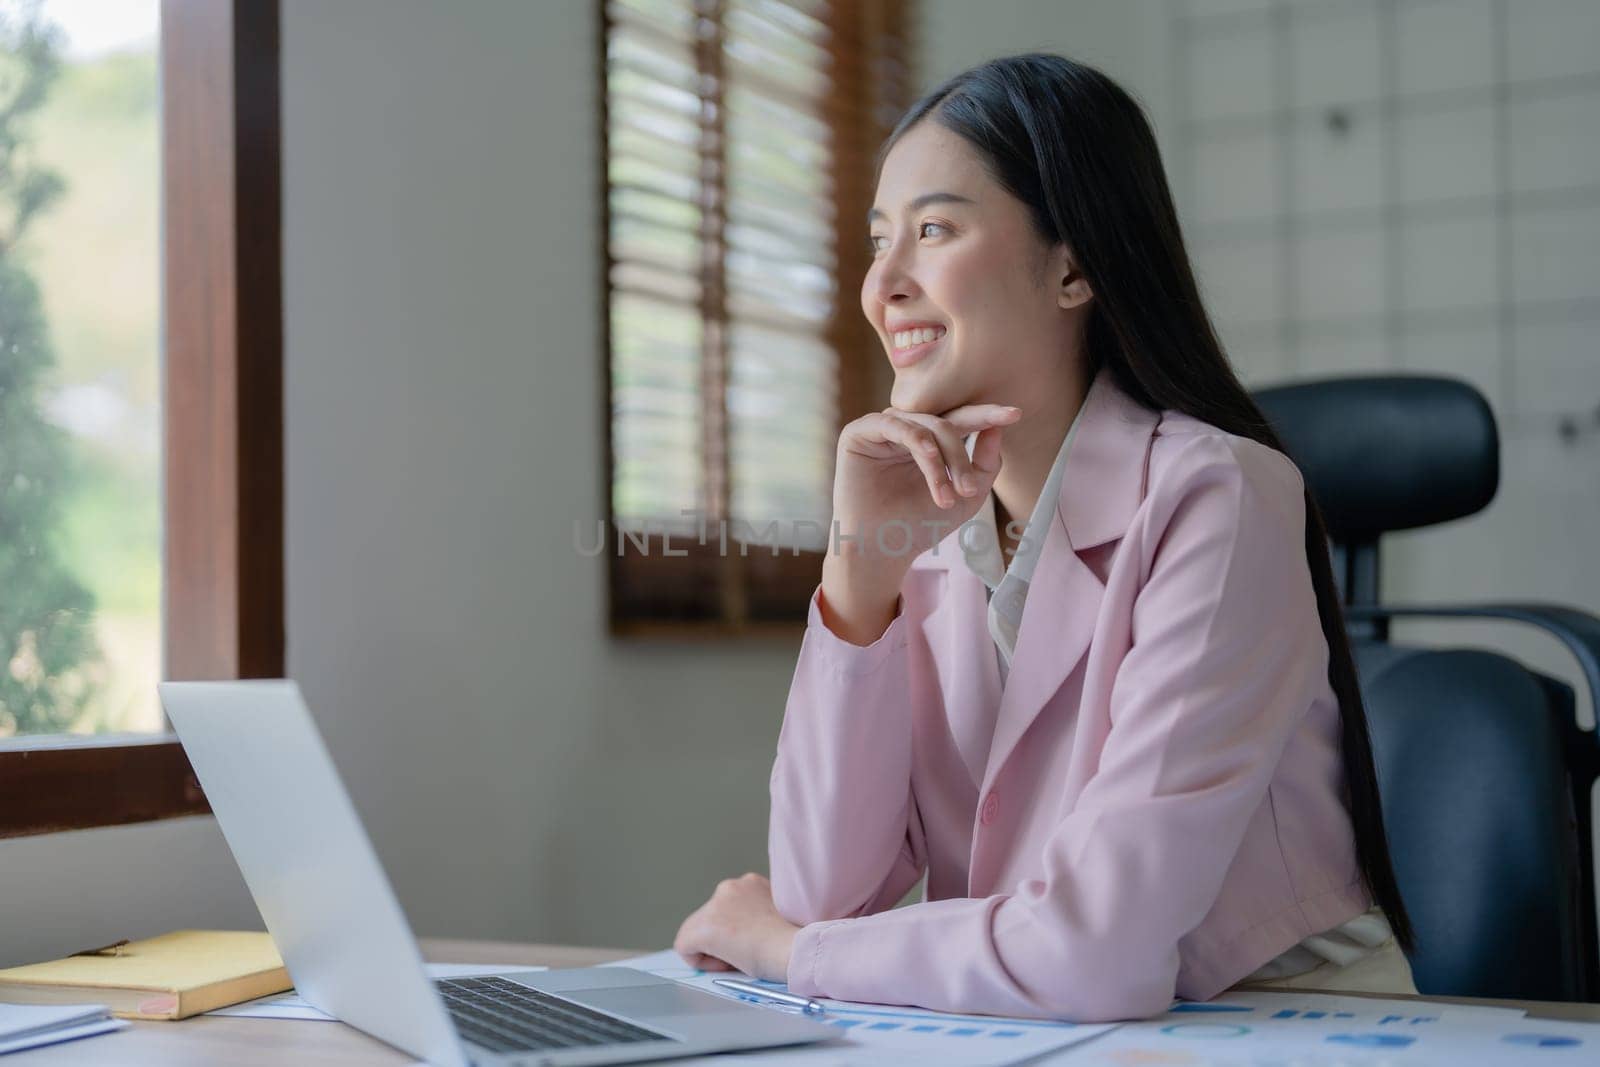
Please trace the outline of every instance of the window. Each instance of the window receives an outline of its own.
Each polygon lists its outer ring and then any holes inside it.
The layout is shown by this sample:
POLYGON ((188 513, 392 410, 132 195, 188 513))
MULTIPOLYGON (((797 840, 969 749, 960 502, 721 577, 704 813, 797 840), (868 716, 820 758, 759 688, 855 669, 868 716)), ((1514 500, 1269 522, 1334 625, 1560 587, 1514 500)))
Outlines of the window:
POLYGON ((114 6, 46 0, 35 9, 12 3, 0 9, 0 51, 12 77, 7 109, 0 113, 0 138, 13 165, 0 169, 0 212, 13 221, 0 252, 0 369, 5 414, 0 419, 0 692, 0 735, 160 731, 162 723, 154 688, 160 665, 159 212, 157 0, 133 0, 114 6))
POLYGON ((130 0, 54 0, 0 7, 10 97, 4 121, 39 120, 3 131, 30 149, 11 148, 1 217, 23 216, 31 230, 0 250, 0 330, 13 344, 0 353, 0 466, 0 666, 15 686, 1 691, 0 753, 0 837, 207 812, 208 808, 177 742, 166 732, 151 690, 156 677, 223 678, 282 674, 281 331, 276 4, 274 0, 163 0, 159 8, 130 0), (121 653, 106 619, 125 609, 147 629, 121 653), (54 12, 69 32, 47 32, 54 12), (16 602, 36 605, 25 619, 16 602), (159 59, 151 34, 159 21, 159 59))
POLYGON ((878 405, 887 374, 856 296, 869 261, 864 224, 872 193, 871 157, 908 101, 908 0, 609 0, 604 9, 610 528, 607 542, 590 534, 579 543, 608 553, 612 629, 621 632, 686 621, 735 629, 802 618, 827 539, 834 446, 842 423, 878 405))

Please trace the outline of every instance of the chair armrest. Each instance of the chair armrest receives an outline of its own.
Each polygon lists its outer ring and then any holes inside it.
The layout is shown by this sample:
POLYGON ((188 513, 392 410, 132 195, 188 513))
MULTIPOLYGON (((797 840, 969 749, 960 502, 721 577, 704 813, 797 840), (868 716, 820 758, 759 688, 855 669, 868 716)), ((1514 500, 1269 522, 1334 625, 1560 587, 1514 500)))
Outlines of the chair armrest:
POLYGON ((1536 627, 1554 636, 1577 660, 1598 719, 1600 719, 1600 619, 1576 609, 1550 604, 1509 602, 1488 604, 1347 606, 1344 610, 1348 621, 1377 621, 1412 618, 1479 618, 1522 622, 1536 627))
POLYGON ((1579 730, 1576 721, 1564 724, 1570 772, 1574 775, 1574 812, 1578 833, 1578 867, 1583 973, 1577 997, 1589 1001, 1600 999, 1600 952, 1596 945, 1595 832, 1590 803, 1591 791, 1600 769, 1600 619, 1579 610, 1552 604, 1524 603, 1441 605, 1352 606, 1344 608, 1347 620, 1381 623, 1394 619, 1421 618, 1489 619, 1522 622, 1538 628, 1557 638, 1576 658, 1588 688, 1597 723, 1596 730, 1579 730))

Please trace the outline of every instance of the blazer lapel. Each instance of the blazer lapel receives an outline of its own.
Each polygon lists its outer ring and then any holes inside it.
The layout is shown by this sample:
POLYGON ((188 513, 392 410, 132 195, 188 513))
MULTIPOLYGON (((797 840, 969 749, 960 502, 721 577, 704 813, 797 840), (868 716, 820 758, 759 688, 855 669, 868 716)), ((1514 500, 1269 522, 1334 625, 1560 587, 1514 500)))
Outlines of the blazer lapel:
POLYGON ((1015 652, 1001 701, 980 791, 983 796, 1031 724, 1085 656, 1098 620, 1105 586, 1077 553, 1122 538, 1145 495, 1149 451, 1161 414, 1141 405, 1116 387, 1109 372, 1102 370, 1093 381, 1084 401, 1083 421, 1068 455, 1060 486, 1058 502, 1025 602, 1015 652))
POLYGON ((1003 692, 980 791, 983 796, 1028 727, 1085 656, 1097 620, 1105 586, 1072 548, 1066 528, 1058 514, 1051 524, 1024 606, 1011 668, 1003 692))
MULTIPOLYGON (((974 789, 981 783, 991 744, 1001 686, 995 645, 987 627, 987 600, 983 582, 959 561, 955 566, 944 565, 942 579, 946 584, 936 605, 921 622, 930 649, 946 709, 946 721, 952 740, 968 770, 974 789)), ((941 547, 941 553, 954 551, 959 559, 960 546, 953 540, 941 547)))

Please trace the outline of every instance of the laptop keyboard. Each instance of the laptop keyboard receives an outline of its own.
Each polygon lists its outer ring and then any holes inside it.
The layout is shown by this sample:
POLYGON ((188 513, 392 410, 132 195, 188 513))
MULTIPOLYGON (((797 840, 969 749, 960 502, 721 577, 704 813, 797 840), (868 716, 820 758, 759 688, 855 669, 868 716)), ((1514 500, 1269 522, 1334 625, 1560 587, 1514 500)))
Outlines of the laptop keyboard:
POLYGON ((462 1039, 494 1052, 515 1052, 595 1046, 675 1039, 497 976, 440 980, 435 982, 462 1039))

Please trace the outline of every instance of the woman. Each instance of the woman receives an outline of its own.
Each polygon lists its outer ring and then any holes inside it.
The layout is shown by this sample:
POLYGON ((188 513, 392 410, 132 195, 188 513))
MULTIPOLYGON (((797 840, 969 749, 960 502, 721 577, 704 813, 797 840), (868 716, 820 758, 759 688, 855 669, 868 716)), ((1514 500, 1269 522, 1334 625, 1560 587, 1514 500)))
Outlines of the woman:
POLYGON ((698 967, 735 967, 811 995, 962 1011, 1097 1021, 1140 1017, 1242 985, 1414 992, 1404 954, 1412 935, 1387 852, 1366 725, 1319 516, 1294 465, 1230 368, 1201 304, 1150 127, 1134 100, 1101 73, 1054 55, 1024 55, 990 62, 942 84, 902 118, 881 155, 862 305, 896 371, 889 409, 851 422, 839 438, 833 507, 841 542, 827 554, 791 690, 771 781, 770 882, 756 874, 726 882, 680 929, 675 948, 698 967), (889 910, 925 874, 924 902, 889 910))

